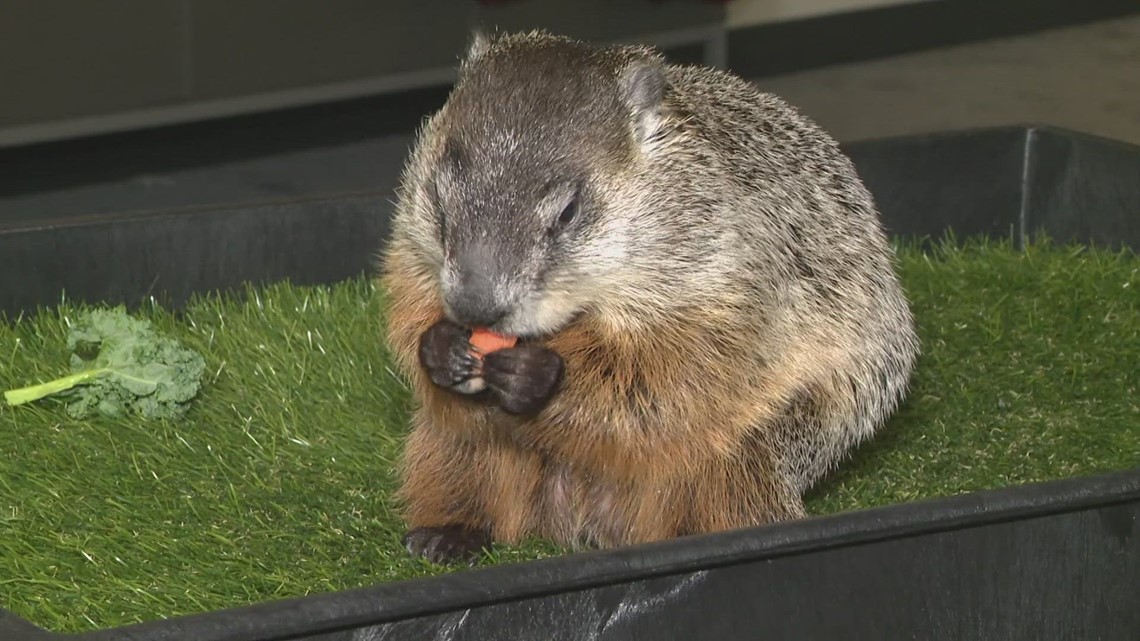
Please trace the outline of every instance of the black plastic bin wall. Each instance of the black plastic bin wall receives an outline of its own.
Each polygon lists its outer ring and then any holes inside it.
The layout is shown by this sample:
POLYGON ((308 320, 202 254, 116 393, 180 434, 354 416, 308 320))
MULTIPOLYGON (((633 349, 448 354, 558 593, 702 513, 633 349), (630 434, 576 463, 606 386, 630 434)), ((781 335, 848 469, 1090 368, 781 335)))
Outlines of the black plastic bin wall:
MULTIPOLYGON (((133 625, 65 638, 211 641, 453 639, 1071 639, 1132 640, 1140 638, 1140 468, 1093 478, 1080 478, 866 510, 753 529, 491 568, 133 625)), ((304 283, 332 282, 371 269, 387 227, 391 193, 383 191, 253 204, 0 224, 0 273, 10 275, 0 289, 3 311, 12 314, 57 302, 61 292, 86 301, 133 302, 151 294, 178 305, 194 292, 287 278, 304 283)), ((949 228, 959 237, 986 234, 1022 242, 1041 230, 1056 239, 1140 248, 1140 148, 1048 128, 1017 127, 865 142, 846 146, 878 202, 893 235, 939 237, 949 228)), ((48 639, 57 637, 9 614, 0 615, 0 639, 48 639)))

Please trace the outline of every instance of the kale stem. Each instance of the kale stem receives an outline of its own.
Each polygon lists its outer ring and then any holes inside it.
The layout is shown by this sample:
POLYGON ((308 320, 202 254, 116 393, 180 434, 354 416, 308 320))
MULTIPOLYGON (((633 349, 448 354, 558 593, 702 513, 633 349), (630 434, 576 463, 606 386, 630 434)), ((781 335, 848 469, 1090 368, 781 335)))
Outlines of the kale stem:
POLYGON ((84 371, 40 384, 25 387, 4 392, 5 399, 9 405, 14 406, 34 401, 59 392, 67 390, 77 385, 85 383, 112 370, 108 368, 97 368, 84 371))

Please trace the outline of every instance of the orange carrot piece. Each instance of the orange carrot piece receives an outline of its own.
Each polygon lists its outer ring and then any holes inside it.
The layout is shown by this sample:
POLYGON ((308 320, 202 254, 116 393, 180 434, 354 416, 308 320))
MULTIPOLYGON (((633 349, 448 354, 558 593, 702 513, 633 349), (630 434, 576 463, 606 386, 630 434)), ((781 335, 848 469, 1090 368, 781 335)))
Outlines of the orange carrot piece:
POLYGON ((502 335, 483 328, 475 328, 469 338, 469 342, 479 355, 485 355, 498 350, 513 347, 517 344, 517 337, 502 335))

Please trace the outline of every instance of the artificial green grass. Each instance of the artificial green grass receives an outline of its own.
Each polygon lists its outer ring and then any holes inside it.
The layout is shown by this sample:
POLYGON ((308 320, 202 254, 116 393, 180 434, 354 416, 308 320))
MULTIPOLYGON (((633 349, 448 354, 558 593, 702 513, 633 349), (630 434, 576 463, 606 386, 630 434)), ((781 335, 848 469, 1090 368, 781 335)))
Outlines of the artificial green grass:
MULTIPOLYGON (((272 286, 233 296, 197 299, 178 317, 153 305, 139 312, 202 353, 209 363, 206 384, 187 421, 150 423, 126 419, 69 420, 57 401, 0 410, 0 605, 55 631, 79 631, 448 571, 409 558, 398 543, 402 528, 390 496, 411 398, 390 365, 382 338, 382 295, 363 279, 328 287, 272 286)), ((809 508, 816 514, 1140 466, 1140 260, 1133 254, 1042 243, 1021 254, 1000 243, 970 242, 924 252, 913 246, 901 250, 901 273, 915 312, 924 349, 908 400, 878 438, 858 450, 844 467, 809 496, 809 508)), ((67 370, 66 323, 78 307, 67 304, 0 325, 0 389, 57 377, 67 370)), ((515 548, 499 547, 488 563, 513 562, 561 552, 541 541, 515 548)))

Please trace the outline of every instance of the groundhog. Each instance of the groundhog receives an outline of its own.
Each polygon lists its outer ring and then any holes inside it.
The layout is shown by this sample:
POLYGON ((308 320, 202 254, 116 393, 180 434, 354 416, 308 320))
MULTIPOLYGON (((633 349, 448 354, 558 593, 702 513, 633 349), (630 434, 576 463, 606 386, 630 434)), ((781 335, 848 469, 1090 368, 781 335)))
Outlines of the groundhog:
POLYGON ((904 398, 919 348, 907 299, 897 278, 895 259, 871 196, 834 140, 792 106, 726 71, 671 64, 654 47, 622 45, 600 46, 541 31, 473 36, 445 104, 421 124, 404 170, 379 277, 387 296, 385 324, 394 359, 414 391, 416 405, 405 447, 399 498, 408 528, 402 542, 410 552, 437 563, 470 562, 491 545, 538 537, 570 549, 605 548, 771 523, 805 516, 802 494, 883 424, 904 398), (480 356, 467 345, 474 327, 517 338, 516 345, 480 356))

